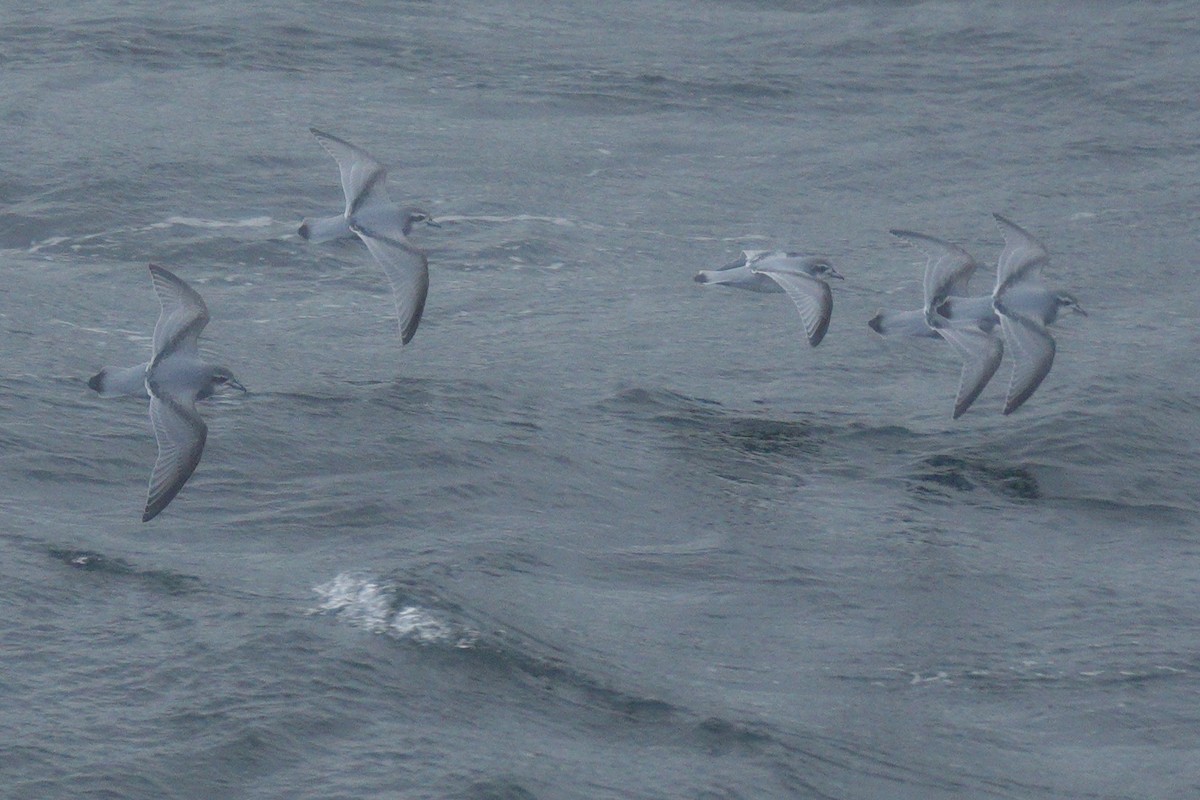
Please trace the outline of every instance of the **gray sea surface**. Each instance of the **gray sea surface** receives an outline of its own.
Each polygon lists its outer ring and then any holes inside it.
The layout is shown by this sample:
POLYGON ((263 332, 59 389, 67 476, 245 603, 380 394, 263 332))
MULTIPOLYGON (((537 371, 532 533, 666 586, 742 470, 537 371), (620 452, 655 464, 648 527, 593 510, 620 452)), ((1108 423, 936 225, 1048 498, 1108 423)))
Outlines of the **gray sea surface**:
POLYGON ((0 798, 1105 798, 1200 797, 1200 371, 1200 103, 1200 12, 1192 2, 488 2, 90 2, 0 6, 0 798), (922 259, 887 233, 902 227, 961 242, 985 264, 974 288, 986 293, 1002 242, 991 212, 1008 215, 1048 245, 1047 281, 1075 293, 1089 313, 1056 323, 1057 359, 1045 383, 1017 414, 1002 416, 1007 364, 965 417, 951 421, 959 362, 941 342, 878 339, 865 323, 878 309, 920 306, 922 259), (144 400, 97 397, 85 383, 99 367, 146 361, 158 304, 145 267, 160 262, 202 292, 213 315, 201 348, 250 387, 200 404, 209 442, 194 477, 157 520, 139 522, 155 447, 144 400), (401 350, 388 282, 359 242, 311 245, 295 235, 300 218, 341 209, 336 166, 307 131, 311 125, 357 143, 389 166, 392 198, 428 208, 443 225, 413 232, 430 259, 430 296, 416 339, 401 350), (828 337, 812 349, 788 298, 698 286, 693 273, 769 247, 829 255, 841 273, 828 337))

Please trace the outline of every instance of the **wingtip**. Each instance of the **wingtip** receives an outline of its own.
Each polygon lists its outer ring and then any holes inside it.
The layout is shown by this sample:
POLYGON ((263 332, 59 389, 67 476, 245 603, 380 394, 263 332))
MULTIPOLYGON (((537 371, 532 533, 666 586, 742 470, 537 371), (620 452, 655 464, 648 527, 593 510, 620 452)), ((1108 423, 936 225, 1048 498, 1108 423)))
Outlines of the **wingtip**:
POLYGON ((303 222, 298 229, 298 233, 300 237, 306 241, 310 239, 311 234, 311 230, 309 225, 307 222, 303 222))
POLYGON ((102 393, 107 370, 103 369, 88 380, 87 384, 90 389, 102 393))
POLYGON ((1035 385, 1015 397, 1007 398, 1003 411, 1003 415, 1007 416, 1013 413, 1024 405, 1026 401, 1030 399, 1040 385, 1041 381, 1039 379, 1035 385))
POLYGON ((1028 235, 1026 231, 1010 219, 1007 217, 997 212, 993 212, 992 214, 994 221, 1000 226, 1002 230, 1005 228, 1010 228, 1028 235))
POLYGON ((407 346, 415 336, 416 331, 420 320, 416 320, 406 328, 401 330, 401 342, 402 346, 407 346))
POLYGON ((694 276, 693 281, 702 284, 708 283, 709 279, 705 272, 699 272, 694 276))
POLYGON ((957 420, 962 416, 971 408, 982 392, 986 385, 987 381, 985 381, 968 395, 957 399, 954 410, 952 414, 952 419, 957 420))
POLYGON ((148 500, 141 518, 143 523, 150 521, 160 514, 166 507, 170 501, 162 502, 162 498, 155 500, 148 500))
POLYGON ((882 322, 883 316, 883 311, 881 310, 867 322, 868 327, 873 330, 876 334, 883 335, 883 326, 882 322))
POLYGON ((810 346, 815 348, 820 344, 827 333, 830 321, 830 317, 824 317, 808 338, 810 346))
POLYGON ((1005 407, 1002 412, 1004 416, 1010 415, 1023 406, 1026 401, 1033 395, 1034 391, 1029 391, 1015 397, 1006 399, 1005 407))

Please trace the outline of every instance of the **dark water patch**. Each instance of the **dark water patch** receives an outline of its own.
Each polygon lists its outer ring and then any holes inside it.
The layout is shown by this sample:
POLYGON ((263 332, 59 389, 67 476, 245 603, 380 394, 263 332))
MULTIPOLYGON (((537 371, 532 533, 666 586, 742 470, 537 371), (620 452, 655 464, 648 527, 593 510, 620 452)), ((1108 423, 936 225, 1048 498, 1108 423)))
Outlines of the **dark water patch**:
POLYGON ((507 395, 485 382, 470 380, 441 380, 425 378, 401 377, 373 392, 369 399, 372 405, 385 409, 410 413, 452 413, 458 410, 479 410, 494 412, 507 401, 507 395))
POLYGON ((1066 144, 1064 150, 1067 158, 1100 162, 1109 165, 1124 163, 1128 168, 1133 168, 1140 162, 1147 159, 1189 160, 1200 154, 1200 144, 1193 142, 1182 142, 1164 134, 1161 140, 1156 139, 1156 131, 1146 136, 1140 136, 1132 141, 1098 135, 1093 135, 1066 144))
POLYGON ((1042 498, 1034 471, 1024 466, 997 464, 983 459, 962 457, 945 454, 937 454, 920 459, 912 468, 907 480, 914 493, 951 498, 954 493, 970 492, 981 490, 1018 500, 1031 501, 1042 498))
POLYGON ((232 520, 239 526, 268 526, 283 531, 347 535, 356 531, 379 530, 404 530, 422 527, 423 518, 417 513, 399 513, 395 504, 377 498, 384 490, 384 474, 379 481, 372 482, 370 493, 340 476, 321 484, 302 483, 283 487, 275 485, 261 487, 261 497, 244 509, 234 510, 232 520))
POLYGON ((888 425, 880 425, 858 421, 851 421, 845 426, 844 435, 850 439, 861 439, 871 442, 894 443, 908 447, 912 441, 926 435, 904 426, 892 424, 888 425))
POLYGON ((803 421, 793 421, 759 418, 733 418, 714 431, 718 440, 732 448, 749 454, 797 457, 814 453, 820 449, 814 424, 803 421))
POLYGON ((542 80, 513 88, 517 93, 530 98, 548 100, 557 106, 585 114, 625 114, 667 112, 714 108, 775 106, 793 100, 804 88, 787 75, 749 74, 680 77, 662 73, 652 73, 608 68, 580 70, 574 65, 551 65, 542 69, 542 80))
MULTIPOLYGON (((591 574, 596 581, 619 586, 628 586, 636 591, 652 586, 662 590, 673 589, 690 595, 701 586, 705 592, 740 591, 751 585, 782 587, 810 596, 834 585, 826 573, 797 559, 745 548, 739 542, 726 542, 719 533, 697 540, 685 541, 678 545, 649 549, 642 547, 618 549, 596 554, 589 559, 591 574)), ((707 615, 714 620, 726 619, 726 612, 713 605, 707 615)), ((753 497, 756 493, 746 491, 747 487, 738 485, 740 503, 749 493, 753 497)), ((769 503, 777 494, 764 491, 769 503)))
POLYGON ((467 787, 464 794, 465 800, 537 800, 537 795, 515 780, 502 779, 492 779, 476 782, 467 787))
POLYGON ((203 584, 199 578, 167 570, 143 569, 123 559, 110 557, 98 552, 71 548, 52 548, 47 552, 51 558, 73 569, 106 577, 124 580, 133 580, 151 590, 170 595, 186 594, 199 590, 203 584))
POLYGON ((23 459, 28 463, 22 472, 23 476, 34 482, 50 485, 67 485, 81 483, 97 485, 125 485, 130 470, 146 466, 130 458, 116 457, 78 456, 58 454, 30 454, 23 459))
POLYGON ((712 413, 721 408, 719 401, 691 397, 671 390, 640 387, 629 387, 621 390, 611 397, 604 400, 596 405, 601 411, 636 416, 652 415, 666 411, 701 413, 706 412, 712 413))
MULTIPOLYGON (((8 29, 2 41, 11 66, 80 65, 95 63, 154 71, 209 69, 290 74, 357 67, 385 68, 397 74, 414 74, 420 65, 441 61, 456 54, 417 36, 404 39, 380 35, 347 35, 343 25, 310 25, 278 22, 267 19, 247 27, 238 14, 222 21, 189 21, 176 16, 113 16, 60 21, 55 26, 17 25, 8 29)), ((457 53, 464 62, 468 54, 457 53)), ((331 21, 341 22, 331 14, 331 21)))
POLYGON ((814 456, 820 453, 828 440, 826 428, 804 419, 789 420, 765 417, 703 413, 659 414, 652 423, 669 437, 667 446, 709 473, 738 485, 773 486, 798 486, 806 483, 806 473, 814 464, 814 456))
MULTIPOLYGON (((361 403, 361 399, 348 394, 320 394, 313 392, 270 391, 253 392, 255 400, 261 400, 266 402, 277 401, 283 401, 297 406, 309 414, 322 417, 328 416, 335 417, 342 416, 346 407, 354 404, 361 403)), ((369 385, 378 385, 378 382, 369 382, 369 385)))
POLYGON ((1196 504, 1184 505, 1122 501, 1109 497, 1088 497, 1078 496, 1066 498, 1055 495, 1054 499, 1061 505, 1076 509, 1082 514, 1089 514, 1103 519, 1110 524, 1125 524, 1131 529, 1151 526, 1157 535, 1175 534, 1187 541, 1197 541, 1196 529, 1200 510, 1196 504))
POLYGON ((719 755, 734 748, 755 747, 770 743, 773 737, 761 726, 739 724, 717 717, 709 717, 696 724, 696 731, 699 737, 711 739, 711 748, 714 755, 719 755))
POLYGON ((516 574, 538 574, 543 572, 551 565, 532 552, 510 550, 497 553, 491 553, 475 557, 470 561, 480 573, 496 576, 516 574))
POLYGON ((826 420, 799 414, 785 419, 769 411, 758 414, 733 411, 716 402, 687 396, 673 391, 630 388, 599 404, 606 426, 613 415, 622 419, 630 434, 659 457, 665 455, 671 462, 688 465, 685 480, 690 481, 705 475, 719 478, 718 483, 706 486, 705 493, 717 489, 736 493, 740 488, 759 487, 770 493, 805 484, 808 472, 818 463, 813 457, 822 452, 841 423, 829 424, 826 420))

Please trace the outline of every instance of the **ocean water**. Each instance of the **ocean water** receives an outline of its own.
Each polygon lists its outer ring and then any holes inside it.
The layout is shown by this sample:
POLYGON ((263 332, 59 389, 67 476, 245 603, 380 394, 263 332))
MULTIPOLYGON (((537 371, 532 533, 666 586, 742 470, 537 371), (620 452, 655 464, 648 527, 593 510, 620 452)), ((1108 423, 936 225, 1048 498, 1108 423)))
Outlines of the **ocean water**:
POLYGON ((0 797, 23 798, 1193 798, 1200 794, 1200 531, 1197 521, 1200 190, 1200 16, 1190 3, 815 2, 427 3, 94 3, 0 8, 0 797), (1002 243, 990 213, 1010 215, 1049 247, 1048 281, 1074 292, 1090 314, 1059 320, 1054 371, 1023 409, 1001 416, 1007 365, 964 418, 950 420, 959 365, 939 342, 880 340, 865 325, 876 309, 919 306, 921 259, 887 232, 900 226, 955 240, 992 265, 1002 243), (201 345, 251 389, 202 403, 210 434, 201 466, 167 511, 147 525, 139 521, 155 445, 142 400, 99 398, 85 384, 98 367, 144 361, 158 308, 145 264, 163 263, 203 293, 213 316, 201 345), (294 234, 300 218, 341 208, 336 167, 306 130, 312 125, 358 143, 389 166, 392 197, 428 207, 444 226, 413 234, 430 255, 432 287, 419 333, 401 351, 387 281, 357 242, 310 246, 294 234), (697 286, 691 276, 754 248, 826 253, 843 272, 826 341, 809 349, 788 298, 697 286))

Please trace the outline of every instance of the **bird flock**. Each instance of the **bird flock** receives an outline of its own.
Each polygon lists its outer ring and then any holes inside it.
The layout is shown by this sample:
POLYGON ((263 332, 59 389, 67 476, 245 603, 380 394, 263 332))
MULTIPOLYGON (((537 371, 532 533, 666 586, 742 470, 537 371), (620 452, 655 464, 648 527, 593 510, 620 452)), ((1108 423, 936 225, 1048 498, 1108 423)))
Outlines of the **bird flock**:
MULTIPOLYGON (((958 244, 913 231, 894 229, 890 233, 917 248, 926 257, 923 305, 919 309, 879 311, 867 324, 879 335, 941 339, 949 343, 963 363, 952 418, 964 415, 990 381, 1007 352, 1012 366, 1003 412, 1010 415, 1030 398, 1052 368, 1056 343, 1047 330, 1064 308, 1086 315, 1073 295, 1047 288, 1040 275, 1049 258, 1046 248, 1024 229, 999 214, 993 214, 1005 240, 991 294, 971 295, 967 285, 980 264, 958 244)), ((153 331, 151 360, 128 368, 105 367, 87 382, 100 395, 132 395, 149 399, 149 415, 159 451, 151 473, 142 521, 152 520, 173 500, 199 465, 208 431, 194 404, 226 388, 247 391, 228 368, 204 362, 198 354, 198 338, 210 319, 206 303, 192 287, 164 267, 150 263, 149 271, 161 308, 153 331)), ((420 323, 429 288, 428 258, 408 237, 417 223, 440 227, 426 210, 394 204, 386 190, 387 169, 366 151, 338 137, 310 127, 311 132, 338 165, 346 206, 341 214, 303 220, 297 233, 312 244, 353 237, 362 241, 391 284, 402 346, 411 342, 420 323)), ((797 309, 810 346, 817 347, 827 333, 834 303, 828 279, 844 279, 827 257, 782 251, 744 251, 739 259, 719 269, 699 271, 695 282, 765 293, 786 293, 797 309)))

